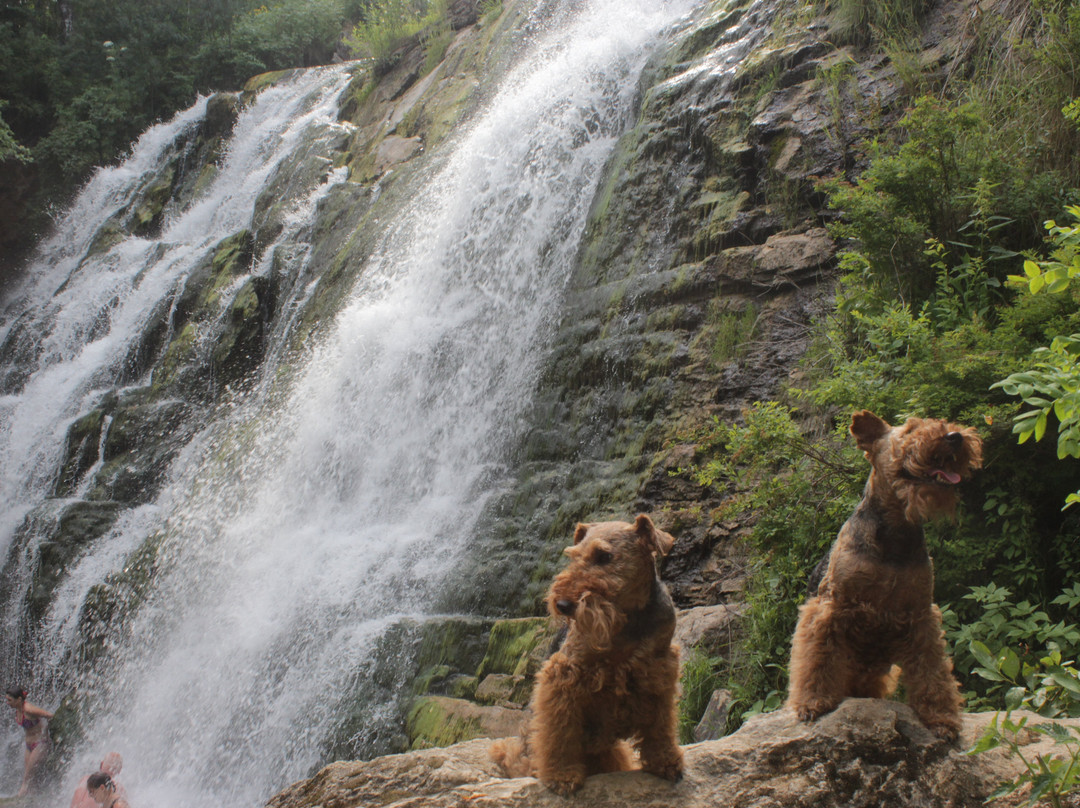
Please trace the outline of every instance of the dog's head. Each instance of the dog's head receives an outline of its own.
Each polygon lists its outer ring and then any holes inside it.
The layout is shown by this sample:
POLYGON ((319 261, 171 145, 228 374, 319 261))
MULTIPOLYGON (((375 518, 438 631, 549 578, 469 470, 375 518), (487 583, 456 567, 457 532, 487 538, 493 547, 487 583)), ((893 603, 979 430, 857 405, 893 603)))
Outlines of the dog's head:
POLYGON ((564 550, 571 563, 554 579, 547 597, 548 610, 552 615, 569 618, 592 648, 599 651, 610 648, 615 637, 625 624, 628 613, 645 607, 652 595, 656 571, 656 559, 667 554, 675 542, 671 535, 656 528, 648 515, 641 514, 634 523, 608 522, 576 525, 573 545, 564 550))
POLYGON ((906 519, 915 523, 921 523, 939 516, 953 516, 958 497, 956 486, 973 475, 982 466, 982 442, 974 428, 935 419, 910 418, 902 425, 893 427, 873 413, 864 410, 853 415, 850 430, 873 467, 870 486, 886 486, 904 503, 906 519))

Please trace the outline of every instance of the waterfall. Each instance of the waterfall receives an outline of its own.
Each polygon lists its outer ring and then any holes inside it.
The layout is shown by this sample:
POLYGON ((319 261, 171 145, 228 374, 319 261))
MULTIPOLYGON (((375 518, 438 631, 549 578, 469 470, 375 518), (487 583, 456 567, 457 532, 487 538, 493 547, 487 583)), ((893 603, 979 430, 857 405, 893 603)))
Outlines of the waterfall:
MULTIPOLYGON (((125 566, 150 535, 157 541, 154 581, 118 645, 107 648, 92 681, 81 684, 92 706, 66 784, 94 769, 106 750, 125 756, 123 781, 138 806, 255 805, 322 762, 327 739, 340 724, 345 694, 363 693, 374 655, 397 625, 434 618, 430 606, 454 560, 475 538, 472 527, 495 486, 506 474, 507 456, 531 397, 602 168, 631 111, 637 76, 661 32, 691 5, 643 0, 572 2, 558 29, 541 34, 505 77, 485 108, 453 142, 398 216, 378 224, 377 245, 336 318, 292 370, 284 390, 267 367, 263 384, 217 411, 179 454, 156 501, 130 510, 64 574, 35 643, 32 677, 59 688, 77 634, 79 613, 96 585, 125 566)), ((311 149, 328 163, 312 182, 294 190, 296 205, 279 240, 303 242, 329 188, 346 179, 327 162, 342 125, 334 121, 337 99, 348 80, 347 67, 307 71, 263 93, 241 113, 216 181, 196 202, 171 213, 158 238, 127 238, 103 253, 84 256, 94 230, 85 219, 125 205, 142 169, 203 112, 205 102, 147 134, 124 165, 98 174, 61 224, 79 231, 48 242, 27 286, 6 306, 4 334, 37 333, 42 338, 27 350, 34 368, 0 400, 1 535, 5 543, 49 494, 68 425, 95 406, 151 312, 224 237, 251 225, 255 200, 295 149, 311 149)), ((312 250, 292 249, 295 275, 304 278, 312 250)), ((380 710, 373 704, 362 731, 377 735, 380 710)), ((9 747, 6 777, 17 769, 15 745, 9 747)), ((309 290, 296 283, 297 307, 309 290)))

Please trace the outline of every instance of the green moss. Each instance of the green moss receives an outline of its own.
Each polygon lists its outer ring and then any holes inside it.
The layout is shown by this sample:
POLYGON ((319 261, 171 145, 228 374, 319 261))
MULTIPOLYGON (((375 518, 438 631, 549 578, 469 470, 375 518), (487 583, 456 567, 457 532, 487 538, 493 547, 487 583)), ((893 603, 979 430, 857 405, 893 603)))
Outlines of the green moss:
POLYGON ((230 285, 236 278, 250 270, 254 249, 254 245, 251 231, 244 229, 222 240, 217 246, 212 261, 212 279, 200 297, 200 308, 209 307, 219 302, 222 291, 230 285))
POLYGON ((114 219, 109 219, 98 231, 95 235, 87 252, 88 256, 98 255, 107 251, 124 239, 125 234, 118 221, 114 219))
POLYGON ((293 69, 271 71, 253 76, 245 83, 241 97, 241 103, 245 104, 251 101, 258 93, 282 80, 293 73, 293 69))
POLYGON ((745 355, 749 341, 754 335, 758 314, 757 309, 752 303, 748 303, 740 310, 719 310, 715 307, 704 333, 711 342, 710 356, 715 365, 722 365, 731 360, 745 355))
POLYGON ((525 675, 535 672, 539 665, 535 652, 544 646, 545 640, 550 641, 556 630, 547 618, 521 618, 497 621, 492 627, 490 634, 486 653, 477 671, 477 676, 481 679, 488 674, 497 673, 516 675, 525 675))
POLYGON ((454 698, 471 700, 475 699, 478 683, 478 677, 461 675, 451 678, 446 689, 447 695, 454 698))
POLYGON ((447 709, 448 700, 437 697, 423 697, 415 700, 407 716, 406 725, 411 750, 435 747, 443 747, 482 736, 482 727, 479 718, 456 715, 447 709))
POLYGON ((197 331, 194 323, 189 322, 169 344, 162 358, 154 370, 152 378, 152 386, 155 392, 159 392, 177 381, 184 368, 190 365, 194 359, 194 352, 197 340, 197 331))
POLYGON ((143 193, 141 202, 136 208, 134 214, 133 231, 139 234, 145 234, 151 231, 159 222, 165 207, 172 195, 176 177, 175 164, 170 165, 143 193))

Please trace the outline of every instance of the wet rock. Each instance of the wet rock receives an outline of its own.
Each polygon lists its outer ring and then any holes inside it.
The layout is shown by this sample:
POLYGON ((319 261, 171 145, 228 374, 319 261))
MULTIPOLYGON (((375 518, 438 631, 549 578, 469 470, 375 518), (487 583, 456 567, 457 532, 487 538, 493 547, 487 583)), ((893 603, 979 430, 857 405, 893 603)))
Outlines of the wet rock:
POLYGON ((247 280, 233 298, 224 322, 224 329, 218 337, 212 355, 214 368, 219 382, 228 385, 241 383, 257 370, 263 359, 270 319, 275 307, 275 290, 269 278, 256 276, 247 280))
POLYGON ((121 508, 120 503, 71 501, 64 504, 57 503, 59 507, 48 528, 36 531, 40 537, 36 547, 37 558, 30 589, 26 601, 29 614, 35 619, 42 619, 48 608, 56 586, 76 559, 88 550, 92 543, 103 536, 114 525, 121 508))
POLYGON ((379 145, 376 151, 373 171, 375 176, 380 176, 391 168, 410 159, 422 150, 423 146, 422 141, 419 137, 405 137, 391 136, 383 140, 379 145))

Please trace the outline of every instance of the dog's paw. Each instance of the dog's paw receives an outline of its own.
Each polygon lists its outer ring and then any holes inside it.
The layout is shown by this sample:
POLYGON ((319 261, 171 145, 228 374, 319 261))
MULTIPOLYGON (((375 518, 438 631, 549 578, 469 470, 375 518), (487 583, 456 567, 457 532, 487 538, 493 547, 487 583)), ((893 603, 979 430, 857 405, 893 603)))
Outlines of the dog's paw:
POLYGON ((926 727, 937 737, 942 740, 951 743, 955 742, 958 739, 960 730, 960 722, 956 719, 949 718, 938 720, 930 720, 925 723, 926 727))
POLYGON ((682 780, 684 768, 681 753, 678 758, 661 763, 653 764, 644 767, 643 770, 660 778, 676 783, 682 780))
POLYGON ((794 706, 794 710, 799 720, 805 722, 811 722, 828 713, 835 709, 835 705, 815 702, 811 702, 805 704, 794 706))
POLYGON ((582 788, 585 781, 585 777, 584 773, 572 772, 559 772, 540 778, 543 785, 553 792, 562 796, 569 796, 582 788))

